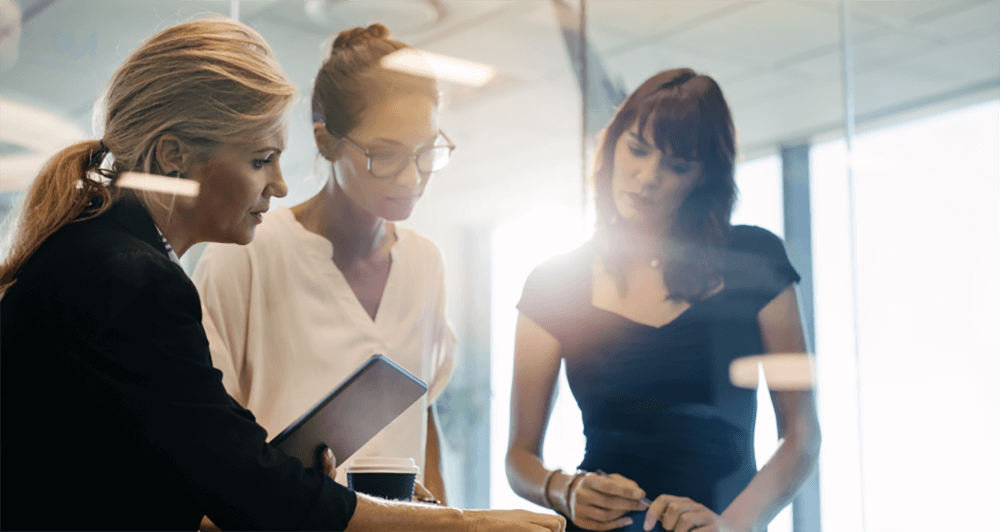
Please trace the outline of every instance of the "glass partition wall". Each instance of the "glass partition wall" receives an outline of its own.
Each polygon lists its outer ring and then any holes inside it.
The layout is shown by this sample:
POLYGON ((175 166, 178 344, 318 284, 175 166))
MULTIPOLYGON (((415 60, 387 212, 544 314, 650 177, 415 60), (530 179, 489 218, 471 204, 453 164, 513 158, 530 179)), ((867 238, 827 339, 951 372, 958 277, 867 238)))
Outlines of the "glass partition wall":
MULTIPOLYGON (((289 145, 281 161, 290 194, 277 204, 293 205, 311 196, 330 175, 311 138, 310 87, 333 35, 349 27, 382 21, 399 39, 417 48, 487 68, 491 75, 482 83, 442 82, 441 126, 457 147, 451 165, 434 176, 415 213, 404 223, 435 242, 446 260, 449 314, 459 338, 458 359, 450 383, 438 403, 448 501, 462 507, 534 507, 509 490, 504 467, 508 430, 516 305, 527 273, 546 258, 578 246, 593 234, 594 213, 586 183, 597 135, 625 96, 651 75, 669 68, 690 67, 717 79, 732 109, 739 134, 738 197, 732 223, 758 225, 783 238, 792 263, 803 278, 797 289, 809 346, 816 354, 817 394, 823 441, 818 473, 768 529, 772 532, 915 532, 952 528, 981 530, 990 525, 984 513, 1000 496, 1000 461, 993 450, 1000 441, 1000 332, 1000 108, 1000 0, 922 1, 402 0, 261 0, 223 1, 3 0, 0 91, 0 216, 9 214, 44 158, 75 139, 92 138, 90 111, 106 79, 140 40, 176 22, 212 13, 237 17, 263 34, 302 94, 291 116, 289 145)), ((585 447, 579 410, 562 377, 542 452, 547 466, 574 470, 585 447)), ((763 464, 778 444, 775 416, 764 380, 759 387, 755 445, 758 464, 763 464)), ((186 268, 197 263, 198 248, 185 255, 186 268)))

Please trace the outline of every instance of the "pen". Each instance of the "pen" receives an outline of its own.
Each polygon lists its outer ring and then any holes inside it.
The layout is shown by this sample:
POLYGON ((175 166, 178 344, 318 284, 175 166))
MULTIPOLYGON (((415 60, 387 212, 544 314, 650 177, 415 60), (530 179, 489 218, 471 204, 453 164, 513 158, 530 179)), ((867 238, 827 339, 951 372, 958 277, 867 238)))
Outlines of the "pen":
MULTIPOLYGON (((643 497, 639 499, 641 503, 643 503, 648 506, 652 505, 651 504, 651 502, 647 497, 643 497)), ((602 477, 608 477, 609 475, 600 469, 598 469, 594 472, 598 475, 602 477)))

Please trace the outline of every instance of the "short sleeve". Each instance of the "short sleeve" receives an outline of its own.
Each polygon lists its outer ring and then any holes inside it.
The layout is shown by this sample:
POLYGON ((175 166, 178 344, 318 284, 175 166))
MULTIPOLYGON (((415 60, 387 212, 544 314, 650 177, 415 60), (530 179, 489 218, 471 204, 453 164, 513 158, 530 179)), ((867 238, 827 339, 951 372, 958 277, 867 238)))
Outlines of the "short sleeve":
POLYGON ((788 258, 783 242, 774 234, 762 228, 753 226, 735 226, 732 231, 727 256, 726 281, 727 288, 757 302, 761 309, 788 287, 800 281, 800 277, 788 258))
POLYGON ((525 283, 520 301, 516 306, 519 312, 533 321, 562 343, 565 343, 567 327, 570 326, 568 316, 578 316, 580 306, 589 304, 590 286, 590 246, 586 245, 572 252, 553 258, 536 267, 529 275, 525 283))

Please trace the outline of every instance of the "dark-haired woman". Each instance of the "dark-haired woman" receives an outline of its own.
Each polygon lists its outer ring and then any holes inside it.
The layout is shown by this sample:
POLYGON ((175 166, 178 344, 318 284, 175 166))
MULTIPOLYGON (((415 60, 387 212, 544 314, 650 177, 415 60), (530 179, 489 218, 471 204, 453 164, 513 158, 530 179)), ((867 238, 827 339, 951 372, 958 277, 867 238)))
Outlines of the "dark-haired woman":
POLYGON ((811 391, 779 391, 771 393, 784 440, 759 472, 754 458, 755 391, 735 387, 729 381, 729 364, 740 355, 806 352, 794 288, 799 278, 777 237, 761 228, 729 225, 734 197, 735 130, 728 107, 715 81, 688 68, 657 73, 629 96, 603 134, 593 175, 599 224, 595 238, 580 248, 542 264, 529 276, 519 305, 507 470, 512 489, 523 497, 568 516, 570 529, 595 530, 760 531, 791 499, 817 463, 820 435, 811 391), (539 450, 561 361, 574 396, 583 414, 586 455, 575 474, 544 468, 539 450), (641 497, 654 499, 647 508, 641 497))
MULTIPOLYGON (((432 241, 394 223, 408 218, 433 174, 447 164, 453 147, 438 124, 439 90, 435 80, 381 69, 380 60, 389 54, 410 47, 391 38, 383 25, 340 32, 316 78, 312 98, 315 141, 322 156, 329 162, 333 175, 315 196, 292 208, 279 207, 266 215, 251 246, 210 246, 202 256, 194 276, 205 306, 204 322, 209 335, 214 364, 222 371, 227 389, 273 435, 280 432, 373 354, 384 354, 429 384, 429 393, 358 451, 357 456, 410 457, 421 468, 417 478, 430 490, 419 494, 444 502, 433 402, 449 381, 456 341, 445 314, 444 263, 432 241)), ((346 484, 344 456, 336 477, 346 484)))

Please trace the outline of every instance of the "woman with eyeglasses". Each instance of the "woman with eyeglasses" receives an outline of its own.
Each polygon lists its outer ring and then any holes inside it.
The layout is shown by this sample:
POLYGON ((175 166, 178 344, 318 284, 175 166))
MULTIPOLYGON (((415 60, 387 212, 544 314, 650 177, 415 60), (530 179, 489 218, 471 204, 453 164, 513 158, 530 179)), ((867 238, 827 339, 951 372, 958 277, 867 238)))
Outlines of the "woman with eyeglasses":
MULTIPOLYGON (((0 333, 2 452, 2 528, 13 530, 191 530, 214 523, 228 530, 440 531, 449 530, 559 532, 565 527, 558 517, 522 511, 462 510, 378 499, 352 491, 267 443, 265 430, 227 393, 211 360, 197 292, 177 260, 194 244, 206 241, 245 244, 250 242, 271 199, 287 192, 278 161, 286 139, 287 117, 295 91, 259 33, 230 19, 212 18, 186 22, 162 31, 140 44, 116 71, 102 96, 103 137, 70 145, 51 158, 32 183, 0 269, 0 333), (131 172, 150 174, 136 179, 198 191, 194 198, 127 187, 131 172)), ((269 324, 253 324, 262 328, 250 334, 271 335, 269 324)))
MULTIPOLYGON (((437 247, 423 236, 393 223, 408 218, 433 174, 447 164, 454 147, 438 125, 439 90, 435 80, 382 69, 380 59, 408 46, 390 38, 386 27, 376 24, 339 33, 315 81, 312 97, 314 138, 320 153, 329 163, 333 175, 315 196, 291 208, 280 207, 266 214, 250 246, 208 246, 193 275, 204 302, 204 323, 209 336, 214 363, 223 373, 225 386, 242 405, 252 410, 272 436, 283 430, 373 354, 383 354, 429 384, 429 393, 356 453, 356 457, 410 457, 419 465, 417 496, 445 501, 439 462, 438 432, 432 405, 450 378, 456 339, 445 315, 444 265, 437 247)), ((337 470, 337 480, 346 483, 343 462, 337 470)))

